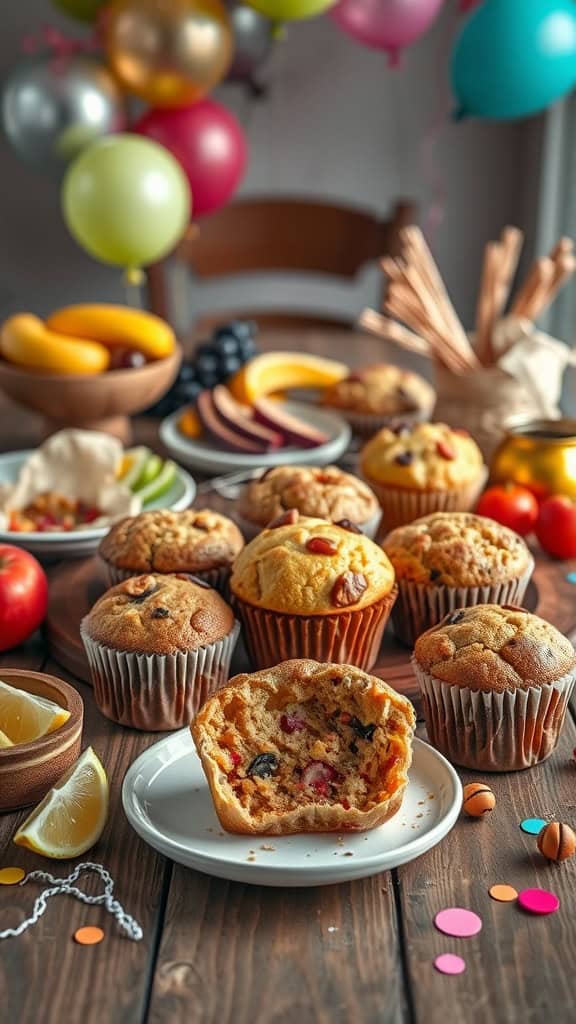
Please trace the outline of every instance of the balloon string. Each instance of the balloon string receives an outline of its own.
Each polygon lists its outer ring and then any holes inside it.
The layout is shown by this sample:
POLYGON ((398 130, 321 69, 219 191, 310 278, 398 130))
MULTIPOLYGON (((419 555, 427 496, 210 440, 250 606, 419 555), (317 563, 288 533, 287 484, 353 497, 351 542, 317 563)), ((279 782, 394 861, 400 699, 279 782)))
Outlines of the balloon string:
POLYGON ((22 38, 22 51, 29 55, 33 55, 46 50, 51 53, 57 58, 65 59, 80 54, 95 53, 99 48, 99 43, 96 33, 84 39, 73 39, 68 37, 56 27, 49 25, 44 25, 38 33, 30 33, 22 38))

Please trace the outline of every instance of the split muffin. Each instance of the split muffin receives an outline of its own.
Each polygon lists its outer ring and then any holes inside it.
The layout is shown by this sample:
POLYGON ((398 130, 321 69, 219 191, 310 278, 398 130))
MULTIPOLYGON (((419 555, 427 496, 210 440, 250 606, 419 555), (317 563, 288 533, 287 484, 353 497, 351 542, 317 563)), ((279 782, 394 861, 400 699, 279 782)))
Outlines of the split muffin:
POLYGON ((235 562, 230 584, 233 603, 244 628, 244 639, 253 662, 259 669, 274 665, 280 660, 300 658, 351 664, 363 669, 369 669, 376 661, 384 629, 397 593, 392 565, 383 550, 352 524, 339 525, 315 518, 301 517, 297 510, 289 510, 245 546, 235 562))
POLYGON ((440 621, 452 610, 478 604, 521 604, 534 567, 534 560, 524 540, 513 531, 487 518, 470 513, 435 513, 393 530, 384 538, 382 545, 394 568, 399 594, 391 614, 395 632, 400 641, 412 647, 419 635, 440 621))
POLYGON ((352 372, 345 378, 326 390, 323 395, 323 404, 338 410, 350 424, 355 434, 360 437, 369 438, 380 429, 399 419, 407 423, 415 423, 429 418, 435 405, 436 395, 431 385, 417 373, 391 364, 379 363, 352 372))
POLYGON ((123 519, 115 524, 99 545, 99 554, 112 585, 130 577, 150 573, 190 573, 203 580, 225 595, 232 562, 245 543, 237 526, 232 520, 209 509, 189 509, 184 511, 154 510, 123 519))
POLYGON ((379 826, 399 810, 408 778, 415 718, 411 703, 381 680, 348 665, 322 664, 308 660, 291 660, 260 672, 236 676, 204 705, 190 728, 210 786, 215 808, 222 826, 231 832, 285 834, 301 832, 357 831, 379 826))
POLYGON ((467 432, 453 429, 443 423, 421 423, 412 428, 402 425, 395 428, 384 428, 365 445, 360 454, 360 463, 363 476, 378 496, 383 512, 381 528, 387 531, 433 512, 444 511, 468 511, 472 509, 487 477, 487 472, 480 449, 467 432))
POLYGON ((251 539, 287 509, 296 508, 302 516, 322 518, 335 522, 349 521, 359 526, 366 535, 373 538, 377 530, 381 514, 377 498, 365 482, 335 466, 320 467, 280 466, 265 471, 260 478, 252 481, 245 486, 239 500, 239 524, 245 536, 251 539))
POLYGON ((202 581, 182 575, 146 574, 128 579, 107 591, 96 603, 81 624, 81 635, 88 659, 96 703, 105 716, 120 724, 146 730, 161 731, 188 726, 192 717, 208 697, 228 680, 230 661, 240 631, 232 611, 219 594, 202 581))
POLYGON ((479 605, 452 612, 440 623, 422 635, 416 642, 413 663, 421 693, 423 709, 430 741, 455 764, 483 771, 511 771, 527 768, 542 761, 551 754, 557 744, 576 676, 576 655, 571 643, 548 622, 521 609, 510 606, 479 605))

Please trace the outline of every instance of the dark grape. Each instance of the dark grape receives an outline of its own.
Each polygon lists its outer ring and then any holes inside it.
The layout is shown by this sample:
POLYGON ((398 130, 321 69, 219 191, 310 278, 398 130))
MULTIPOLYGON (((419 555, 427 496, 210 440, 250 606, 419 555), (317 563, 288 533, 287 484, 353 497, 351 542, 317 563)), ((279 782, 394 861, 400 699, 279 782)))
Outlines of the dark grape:
POLYGON ((214 340, 214 351, 224 357, 238 356, 240 349, 238 339, 233 335, 229 333, 222 333, 214 340))
POLYGON ((208 341, 198 344, 195 350, 192 358, 192 362, 197 363, 199 358, 205 356, 213 356, 215 353, 214 347, 211 341, 208 341))
POLYGON ((239 343, 240 355, 244 363, 245 362, 252 358, 257 353, 257 346, 255 340, 252 338, 246 338, 239 343))
POLYGON ((110 366, 110 370, 121 369, 135 369, 146 365, 147 361, 146 356, 141 351, 124 348, 119 348, 112 351, 110 366))
POLYGON ((257 325, 252 321, 242 321, 236 320, 220 327, 215 333, 215 338, 219 338, 222 334, 232 334, 240 342, 254 337, 257 332, 257 325))
POLYGON ((204 375, 217 373, 219 362, 218 358, 215 354, 207 353, 199 356, 196 361, 196 369, 198 379, 202 380, 204 375))
POLYGON ((227 378, 231 376, 239 370, 243 364, 243 360, 236 356, 230 356, 224 359, 223 358, 221 365, 224 377, 227 378))
POLYGON ((194 363, 190 361, 182 362, 179 373, 179 379, 188 381, 197 380, 197 372, 196 367, 194 363))
POLYGON ((222 377, 220 373, 216 372, 210 373, 206 372, 199 375, 202 389, 210 389, 216 386, 217 384, 222 382, 222 377))

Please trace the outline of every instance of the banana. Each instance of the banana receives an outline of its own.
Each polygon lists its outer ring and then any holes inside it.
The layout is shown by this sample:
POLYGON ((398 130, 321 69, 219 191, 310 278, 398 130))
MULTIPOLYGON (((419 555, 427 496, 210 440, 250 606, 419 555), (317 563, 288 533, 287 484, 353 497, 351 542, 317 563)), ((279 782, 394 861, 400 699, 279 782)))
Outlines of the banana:
POLYGON ((128 348, 140 351, 150 360, 161 359, 171 354, 175 350, 176 342, 174 333, 169 325, 159 317, 145 311, 116 305, 102 304, 68 306, 55 312, 47 320, 47 327, 63 334, 85 337, 111 348, 128 348))
POLYGON ((106 370, 110 362, 110 354, 107 348, 95 342, 77 337, 65 336, 47 328, 42 320, 31 314, 16 314, 4 322, 0 331, 0 352, 5 359, 12 363, 35 370, 58 374, 73 375, 96 375, 106 370))

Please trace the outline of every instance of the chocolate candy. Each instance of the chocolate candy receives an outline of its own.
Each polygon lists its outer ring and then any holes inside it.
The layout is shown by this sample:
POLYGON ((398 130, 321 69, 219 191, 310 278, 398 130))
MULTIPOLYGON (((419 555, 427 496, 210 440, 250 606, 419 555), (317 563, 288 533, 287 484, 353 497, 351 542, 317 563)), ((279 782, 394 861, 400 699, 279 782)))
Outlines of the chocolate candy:
POLYGON ((497 803, 493 792, 485 783, 476 782, 465 785, 464 792, 463 810, 468 816, 475 817, 482 817, 492 811, 497 803))
POLYGON ((568 825, 558 822, 551 822, 544 827, 538 835, 537 844, 540 851, 548 860, 560 862, 572 857, 576 851, 576 836, 574 832, 568 825))

